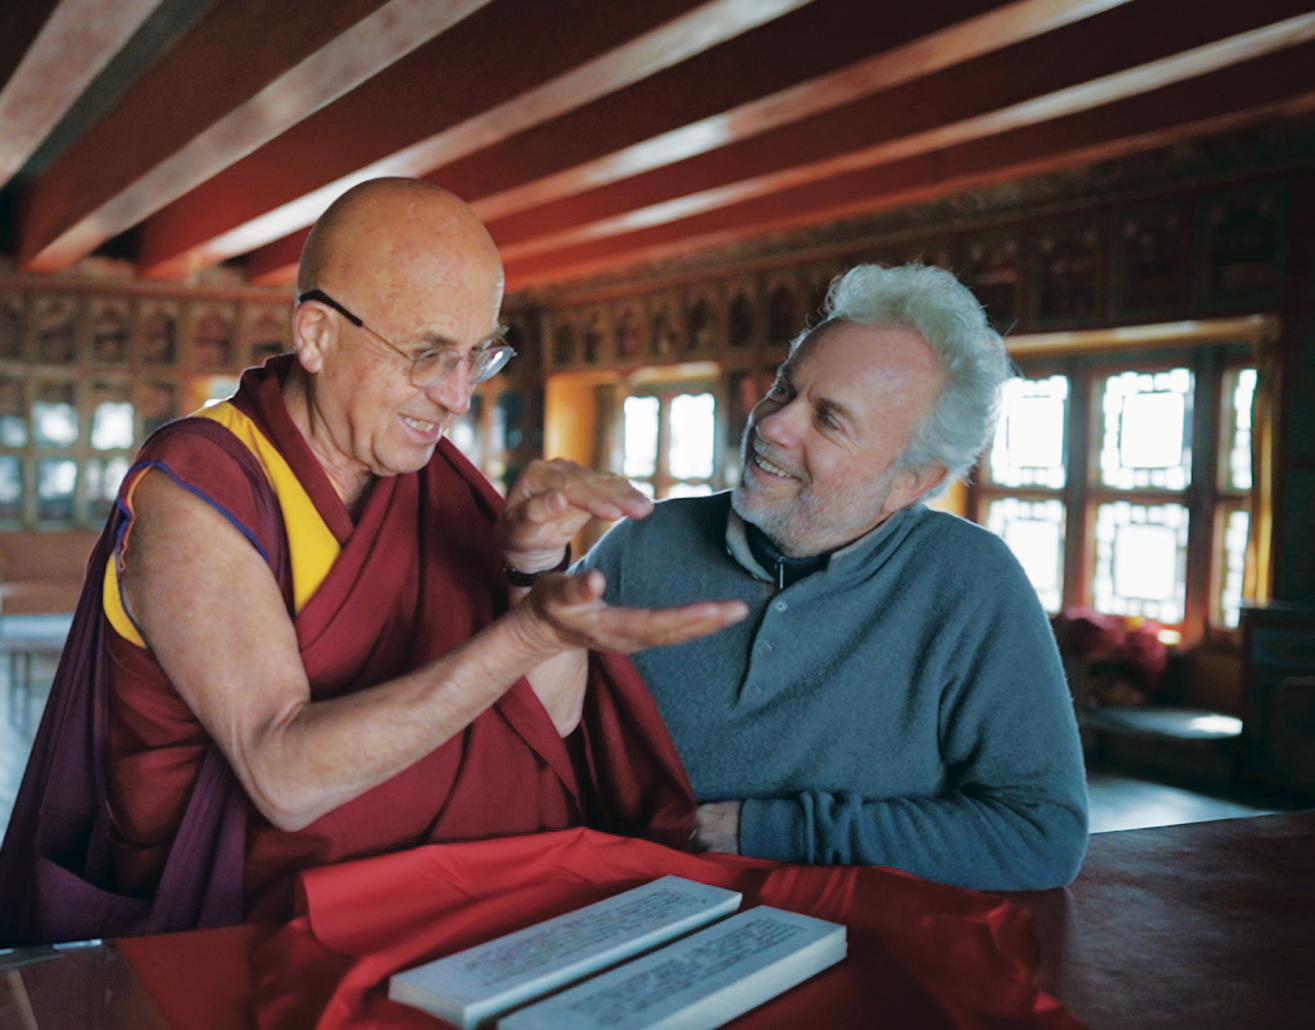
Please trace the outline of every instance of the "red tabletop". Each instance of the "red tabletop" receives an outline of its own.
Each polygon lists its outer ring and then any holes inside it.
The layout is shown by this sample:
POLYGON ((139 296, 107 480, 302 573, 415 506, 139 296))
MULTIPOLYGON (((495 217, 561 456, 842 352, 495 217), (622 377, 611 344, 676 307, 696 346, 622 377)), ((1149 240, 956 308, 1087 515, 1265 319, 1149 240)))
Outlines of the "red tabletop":
MULTIPOLYGON (((1088 859, 1077 882, 1066 890, 1010 895, 1031 911, 1043 952, 1042 985, 1097 1030, 1283 1030, 1310 1027, 1315 1014, 1315 811, 1102 834, 1092 838, 1088 859)), ((55 959, 0 971, 0 1025, 55 1030, 95 1026, 107 1030, 249 1030, 253 1027, 251 955, 273 930, 250 926, 116 941, 111 945, 70 950, 55 959)))

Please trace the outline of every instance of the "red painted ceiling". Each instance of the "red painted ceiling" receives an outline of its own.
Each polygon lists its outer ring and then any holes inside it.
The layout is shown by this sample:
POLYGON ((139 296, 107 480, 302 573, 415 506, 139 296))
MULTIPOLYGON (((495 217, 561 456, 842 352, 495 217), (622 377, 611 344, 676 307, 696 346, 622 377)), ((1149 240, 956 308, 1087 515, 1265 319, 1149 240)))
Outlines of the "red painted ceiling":
POLYGON ((131 254, 143 278, 180 278, 223 261, 241 263, 253 283, 289 283, 307 226, 339 192, 363 178, 384 174, 427 176, 473 202, 504 252, 510 288, 553 283, 925 199, 1010 177, 1063 168, 1306 113, 1315 105, 1315 15, 1308 0, 946 0, 898 4, 859 0, 325 0, 7 0, 0 14, 0 182, 11 199, 14 257, 25 272, 57 272, 109 243, 131 254))

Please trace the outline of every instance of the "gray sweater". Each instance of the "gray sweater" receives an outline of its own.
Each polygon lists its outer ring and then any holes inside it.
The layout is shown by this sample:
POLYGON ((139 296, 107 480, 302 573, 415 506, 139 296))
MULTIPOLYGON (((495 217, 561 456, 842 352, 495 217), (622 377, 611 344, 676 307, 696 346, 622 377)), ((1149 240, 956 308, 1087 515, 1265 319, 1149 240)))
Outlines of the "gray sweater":
POLYGON ((738 517, 731 516, 728 492, 709 497, 664 501, 647 520, 620 522, 580 564, 605 571, 609 603, 658 608, 712 599, 741 599, 751 608, 746 621, 705 639, 640 652, 633 657, 662 710, 700 802, 745 798, 740 827, 742 853, 790 861, 825 864, 870 863, 894 866, 940 882, 987 890, 1045 889, 1073 879, 1086 850, 1087 803, 1083 763, 1072 705, 1052 633, 1023 570, 1002 540, 970 522, 917 505, 898 512, 870 534, 834 554, 827 567, 778 592, 749 552, 738 517))

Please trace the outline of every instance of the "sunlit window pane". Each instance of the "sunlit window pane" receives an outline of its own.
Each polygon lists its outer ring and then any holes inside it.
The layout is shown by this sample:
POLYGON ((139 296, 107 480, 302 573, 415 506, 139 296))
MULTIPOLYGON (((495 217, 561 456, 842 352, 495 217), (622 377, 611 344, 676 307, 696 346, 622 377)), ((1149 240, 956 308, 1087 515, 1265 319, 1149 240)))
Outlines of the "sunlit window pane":
POLYGON ((672 399, 670 411, 671 445, 669 455, 669 472, 675 479, 706 479, 714 475, 715 399, 712 393, 699 394, 681 394, 672 399))
POLYGON ((1120 456, 1123 465, 1138 468, 1167 468, 1179 462, 1182 454, 1184 405, 1182 397, 1171 393, 1153 393, 1129 396, 1124 401, 1119 438, 1120 456))
POLYGON ((69 446, 78 439, 78 419, 75 398, 75 386, 71 383, 47 383, 40 386, 32 411, 34 440, 39 444, 54 446, 69 446))
POLYGON ((1246 553, 1249 535, 1249 513, 1244 510, 1235 510, 1229 514, 1225 529, 1223 546, 1224 568, 1223 586, 1221 592, 1220 607, 1223 623, 1228 629, 1236 628, 1239 623, 1246 567, 1246 553))
POLYGON ((97 405, 93 413, 91 435, 91 445, 95 450, 129 449, 133 443, 134 408, 130 402, 105 402, 97 405))
POLYGON ((1188 509, 1179 504, 1147 505, 1119 501, 1100 505, 1097 509, 1095 574, 1093 580, 1094 603, 1097 610, 1110 614, 1142 616, 1167 624, 1180 623, 1184 613, 1188 509))
POLYGON ((85 484, 91 512, 97 518, 104 518, 112 508, 123 480, 129 468, 130 462, 124 456, 107 459, 93 459, 88 462, 85 469, 85 484))
POLYGON ((226 375, 211 375, 204 378, 204 390, 205 398, 202 403, 203 408, 211 407, 227 399, 236 393, 239 381, 236 376, 226 375))
POLYGON ((76 462, 70 459, 50 459, 39 461, 37 489, 39 518, 67 520, 72 518, 74 494, 76 488, 78 467, 76 462))
POLYGON ((1106 378, 1102 405, 1104 430, 1100 461, 1102 479, 1105 485, 1123 489, 1150 488, 1182 490, 1190 483, 1191 455, 1190 421, 1192 406, 1193 375, 1186 367, 1155 373, 1127 372, 1106 378))
POLYGON ((685 483, 674 483, 667 492, 669 498, 700 496, 710 495, 713 491, 711 485, 707 484, 685 483))
POLYGON ((468 419, 463 418, 453 422, 448 431, 448 436, 455 447, 469 460, 473 463, 478 463, 479 456, 478 437, 475 425, 468 419))
POLYGON ((651 482, 644 480, 638 480, 631 483, 639 492, 643 494, 651 500, 656 499, 655 487, 651 482))
POLYGON ((1005 540, 1019 561, 1036 591, 1043 607, 1049 612, 1059 612, 1062 600, 1065 506, 1058 500, 1031 502, 1015 498, 1004 498, 990 502, 986 525, 1005 540))
POLYGON ((1007 486, 1039 486, 1059 488, 1065 485, 1065 438, 1069 384, 1066 376, 1057 375, 1042 379, 1014 378, 1006 384, 1001 415, 990 457, 990 472, 993 482, 1007 486))
POLYGON ((22 467, 18 458, 11 456, 0 457, 0 518, 15 519, 22 517, 23 488, 22 467))
POLYGON ((1227 484, 1232 489, 1241 491, 1250 490, 1252 486, 1252 421, 1254 398, 1258 375, 1254 368, 1239 369, 1226 378, 1226 423, 1230 431, 1225 444, 1225 450, 1228 457, 1227 484))
POLYGON ((623 474, 628 477, 646 478, 655 474, 657 467, 660 399, 653 396, 630 396, 625 399, 623 408, 624 440, 623 474))

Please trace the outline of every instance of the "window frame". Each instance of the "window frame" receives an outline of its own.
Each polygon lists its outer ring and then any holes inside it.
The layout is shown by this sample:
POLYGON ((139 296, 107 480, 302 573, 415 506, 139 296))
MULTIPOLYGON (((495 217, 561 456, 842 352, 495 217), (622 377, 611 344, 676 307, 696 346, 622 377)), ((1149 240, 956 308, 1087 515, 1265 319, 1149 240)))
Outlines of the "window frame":
POLYGON ((1019 374, 1030 379, 1058 374, 1068 376, 1069 390, 1066 429, 1066 481, 1063 488, 995 485, 990 478, 989 445, 970 482, 967 514, 985 526, 990 502, 1009 496, 1031 501, 1059 499, 1065 506, 1061 609, 1094 608, 1095 530, 1097 513, 1101 504, 1124 498, 1138 504, 1178 503, 1189 510, 1183 619, 1165 628, 1179 632, 1184 645, 1207 639, 1237 640, 1238 630, 1223 625, 1220 600, 1226 568, 1223 540, 1229 510, 1251 510, 1258 469, 1248 492, 1231 489, 1225 479, 1225 442, 1232 427, 1224 423, 1224 384, 1232 370, 1257 367, 1260 335, 1277 332, 1277 319, 1256 317, 1181 324, 1173 334, 1153 326, 1123 331, 1133 344, 1115 338, 1118 331, 1053 334, 1010 341, 1011 356, 1019 374), (1101 385, 1106 376, 1127 371, 1162 371, 1185 366, 1193 375, 1191 483, 1183 490, 1150 487, 1125 490, 1099 483, 1101 385))
MULTIPOLYGON (((653 396, 659 400, 657 458, 653 475, 645 477, 630 476, 631 482, 645 482, 653 487, 655 501, 668 497, 673 486, 684 483, 708 486, 714 493, 724 485, 723 467, 722 432, 726 416, 725 401, 718 377, 693 376, 670 379, 649 379, 632 382, 618 407, 617 423, 619 446, 624 447, 624 400, 630 397, 653 396), (674 477, 670 471, 671 426, 670 419, 672 401, 681 394, 710 394, 714 398, 712 475, 705 477, 674 477)), ((624 453, 617 457, 618 472, 624 468, 624 453)))

